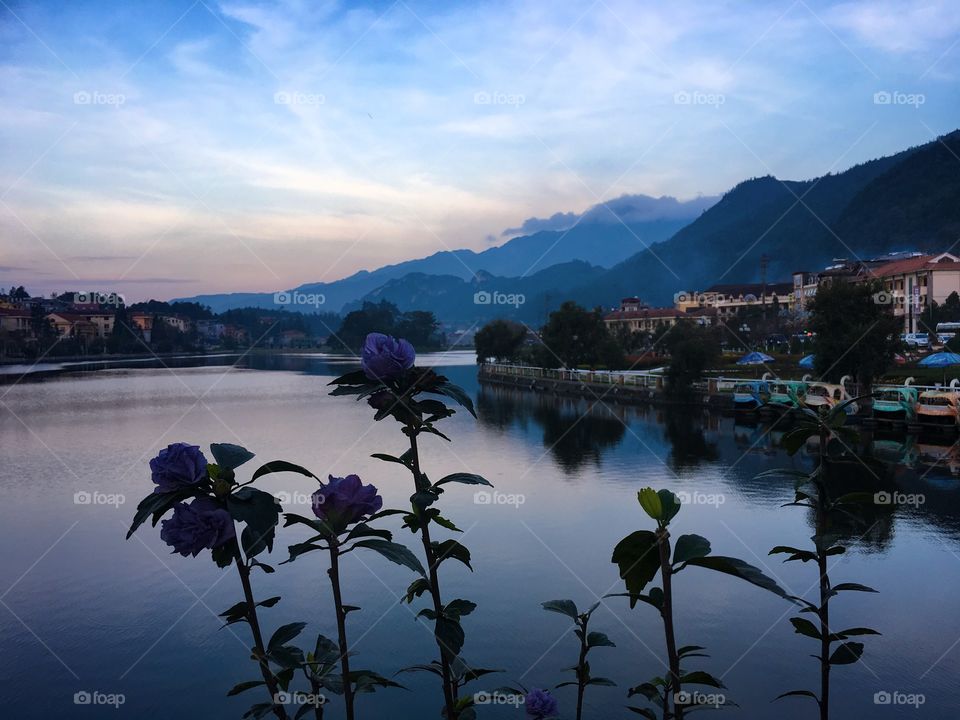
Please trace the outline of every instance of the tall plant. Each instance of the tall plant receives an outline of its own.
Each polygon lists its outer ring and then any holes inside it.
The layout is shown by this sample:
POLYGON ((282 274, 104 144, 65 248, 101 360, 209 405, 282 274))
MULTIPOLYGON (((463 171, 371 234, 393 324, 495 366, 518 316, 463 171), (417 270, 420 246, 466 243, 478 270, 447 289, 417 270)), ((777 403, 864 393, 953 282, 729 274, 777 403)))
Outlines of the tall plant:
POLYGON ((855 399, 828 409, 824 408, 818 411, 802 405, 796 412, 798 416, 795 426, 783 436, 782 443, 789 454, 794 455, 813 437, 818 438, 818 464, 810 474, 794 470, 772 470, 760 476, 789 475, 796 478, 794 501, 785 505, 809 508, 814 520, 813 551, 787 546, 775 546, 769 554, 788 554, 784 562, 798 561, 815 563, 818 571, 818 599, 816 603, 797 597, 791 598, 804 607, 800 612, 812 614, 816 622, 801 616, 789 618, 796 633, 812 638, 819 643, 819 654, 815 655, 820 667, 820 694, 804 689, 792 690, 779 695, 777 699, 793 696, 812 698, 818 704, 820 720, 829 720, 831 672, 833 666, 859 662, 864 650, 863 643, 850 641, 851 637, 881 634, 875 630, 864 627, 855 627, 835 632, 830 627, 830 600, 843 591, 877 592, 872 588, 856 583, 832 583, 829 574, 829 559, 847 552, 847 547, 837 542, 840 537, 833 524, 838 515, 860 520, 858 509, 873 501, 873 494, 859 492, 840 494, 834 492, 829 480, 830 452, 836 446, 848 446, 857 441, 856 431, 846 426, 846 409, 855 399))
POLYGON ((270 694, 270 701, 254 704, 244 717, 261 718, 272 713, 280 720, 288 718, 283 704, 278 701, 281 691, 287 691, 296 670, 304 665, 303 651, 289 644, 302 630, 306 623, 291 623, 278 628, 266 642, 258 613, 260 607, 271 608, 281 600, 279 596, 257 601, 252 590, 251 573, 257 567, 270 574, 275 569, 255 558, 264 551, 271 552, 281 508, 274 496, 249 485, 262 473, 257 471, 251 481, 239 483, 234 471, 255 456, 240 445, 212 444, 211 451, 217 463, 209 463, 198 446, 175 442, 149 462, 155 489, 140 502, 127 535, 128 539, 150 517, 154 526, 171 510, 173 516, 162 521, 160 536, 178 554, 195 557, 207 550, 220 569, 235 565, 245 598, 221 614, 227 625, 242 622, 249 626, 253 639, 252 658, 257 662, 262 679, 243 682, 234 687, 228 696, 263 685, 270 694), (238 542, 235 524, 244 525, 238 542))
MULTIPOLYGON (((328 574, 332 590, 338 637, 336 644, 323 636, 319 637, 317 655, 323 655, 321 659, 307 656, 307 678, 318 692, 322 689, 343 695, 346 720, 355 720, 355 694, 369 692, 381 687, 400 687, 397 683, 369 670, 351 670, 346 624, 348 614, 361 608, 344 603, 340 571, 341 558, 346 554, 362 548, 374 550, 395 563, 406 566, 423 576, 425 572, 419 560, 406 547, 393 542, 389 531, 372 527, 368 523, 395 511, 381 512, 382 499, 374 485, 365 485, 356 474, 341 478, 330 477, 312 496, 312 508, 316 519, 289 513, 285 515, 285 526, 304 525, 316 533, 305 541, 289 547, 290 562, 303 555, 317 550, 326 551, 329 556, 328 574), (339 675, 333 669, 336 663, 341 667, 339 675)), ((297 472, 308 472, 301 468, 297 472)))
MULTIPOLYGON (((660 707, 662 720, 682 720, 685 711, 707 706, 730 704, 722 694, 685 691, 684 686, 703 686, 724 690, 721 680, 702 670, 685 671, 680 665, 690 658, 703 657, 702 646, 692 645, 678 646, 673 604, 674 595, 673 578, 689 566, 701 567, 737 577, 783 597, 787 594, 772 580, 755 567, 737 558, 711 555, 710 542, 699 535, 689 534, 679 536, 671 551, 670 524, 680 510, 681 504, 678 496, 666 489, 655 491, 651 488, 645 488, 638 493, 638 500, 645 513, 658 524, 656 531, 638 530, 622 539, 613 550, 612 562, 618 565, 620 577, 624 580, 627 592, 616 595, 629 597, 632 609, 639 600, 655 608, 660 614, 663 623, 668 665, 665 677, 658 676, 629 690, 628 697, 640 695, 660 707), (643 593, 659 572, 662 587, 653 587, 643 593)), ((632 711, 652 720, 656 720, 657 713, 649 707, 629 707, 632 711)))
POLYGON ((463 684, 478 676, 459 656, 466 638, 460 620, 477 606, 468 600, 456 599, 445 602, 441 590, 439 569, 442 563, 449 559, 457 560, 472 570, 470 551, 455 539, 435 540, 431 531, 435 525, 454 532, 461 532, 454 523, 443 517, 435 505, 449 483, 491 486, 488 481, 474 473, 452 473, 432 483, 423 469, 419 440, 422 435, 433 435, 449 441, 448 437, 436 427, 436 423, 453 415, 455 411, 440 400, 422 396, 433 395, 451 399, 475 416, 472 400, 463 390, 432 369, 414 366, 416 351, 407 341, 372 332, 364 342, 361 358, 361 370, 348 373, 330 382, 336 386, 331 395, 355 395, 358 400, 365 399, 376 412, 374 418, 378 421, 391 417, 398 421, 409 445, 399 456, 377 453, 373 457, 403 466, 412 475, 414 492, 411 496, 411 510, 403 514, 403 525, 420 536, 426 565, 426 576, 417 579, 407 589, 406 600, 412 603, 414 598, 428 594, 432 603, 418 613, 433 623, 435 640, 439 650, 439 661, 414 668, 435 672, 441 678, 445 718, 454 720, 472 704, 472 697, 457 697, 463 684))
POLYGON ((575 603, 571 600, 564 599, 544 602, 542 606, 545 610, 567 616, 572 619, 575 627, 574 631, 579 641, 579 651, 577 663, 570 670, 576 675, 574 680, 561 683, 555 687, 577 686, 576 720, 582 720, 583 704, 585 691, 588 686, 602 686, 613 687, 617 684, 608 678, 592 676, 588 659, 589 651, 597 647, 615 647, 614 643, 603 632, 589 631, 588 626, 594 611, 599 607, 600 603, 596 603, 583 613, 579 612, 575 603))

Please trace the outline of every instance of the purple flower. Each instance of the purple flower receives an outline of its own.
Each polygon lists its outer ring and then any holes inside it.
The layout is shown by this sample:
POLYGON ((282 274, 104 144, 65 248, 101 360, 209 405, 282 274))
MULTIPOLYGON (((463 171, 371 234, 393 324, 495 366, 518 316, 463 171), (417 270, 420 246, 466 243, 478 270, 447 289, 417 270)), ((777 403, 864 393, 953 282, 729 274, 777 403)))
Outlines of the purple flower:
POLYGON ((204 549, 211 549, 219 546, 235 537, 234 523, 228 511, 213 498, 202 496, 194 499, 190 504, 180 503, 174 506, 173 516, 161 523, 161 539, 173 548, 174 552, 179 553, 184 556, 191 555, 196 556, 204 549))
POLYGON ((544 720, 547 718, 553 718, 557 716, 558 708, 557 700, 546 690, 540 689, 534 689, 525 695, 525 710, 527 715, 536 720, 544 720))
POLYGON ((207 460, 198 446, 181 443, 175 443, 170 445, 150 461, 152 480, 157 486, 153 492, 160 493, 173 492, 196 485, 207 476, 207 460))
POLYGON ((314 514, 323 521, 338 534, 344 531, 348 525, 362 521, 382 508, 383 502, 374 485, 364 485, 358 475, 349 475, 343 478, 336 478, 331 475, 327 485, 322 485, 312 496, 312 505, 314 514))
POLYGON ((381 333, 371 333, 366 336, 361 355, 361 366, 367 377, 373 380, 385 381, 398 378, 414 364, 416 354, 414 348, 408 341, 391 337, 381 333))

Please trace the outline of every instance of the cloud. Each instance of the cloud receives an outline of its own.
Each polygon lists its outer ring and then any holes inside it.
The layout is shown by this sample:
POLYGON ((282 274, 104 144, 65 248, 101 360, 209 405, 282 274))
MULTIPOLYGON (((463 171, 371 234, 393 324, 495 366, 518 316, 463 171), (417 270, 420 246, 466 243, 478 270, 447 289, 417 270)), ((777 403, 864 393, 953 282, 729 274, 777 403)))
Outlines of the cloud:
POLYGON ((579 217, 578 213, 570 212, 556 212, 548 218, 529 217, 519 227, 506 229, 501 233, 501 237, 523 235, 527 235, 542 231, 558 230, 564 230, 574 225, 579 217))

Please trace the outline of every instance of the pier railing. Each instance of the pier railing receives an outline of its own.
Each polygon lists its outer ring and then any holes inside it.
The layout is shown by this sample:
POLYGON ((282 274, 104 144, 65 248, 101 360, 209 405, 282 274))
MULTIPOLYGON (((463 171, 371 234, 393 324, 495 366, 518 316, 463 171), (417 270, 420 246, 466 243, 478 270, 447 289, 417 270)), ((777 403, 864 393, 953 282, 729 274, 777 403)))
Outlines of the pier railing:
POLYGON ((568 369, 556 369, 496 363, 485 363, 480 366, 481 374, 522 378, 537 379, 607 385, 616 385, 655 389, 662 388, 665 380, 664 375, 647 371, 611 371, 568 369))

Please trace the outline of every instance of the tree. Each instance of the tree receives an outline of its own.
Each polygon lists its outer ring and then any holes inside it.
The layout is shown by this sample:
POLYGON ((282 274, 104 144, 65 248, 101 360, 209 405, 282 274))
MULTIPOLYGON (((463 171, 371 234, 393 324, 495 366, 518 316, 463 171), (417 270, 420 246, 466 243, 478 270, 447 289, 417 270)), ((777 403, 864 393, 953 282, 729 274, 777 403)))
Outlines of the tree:
POLYGON ((499 319, 488 323, 476 333, 474 340, 478 363, 482 363, 487 359, 493 357, 499 362, 517 360, 521 348, 524 342, 527 331, 525 326, 514 321, 499 319))
POLYGON ((667 391, 673 396, 682 396, 690 393, 694 382, 701 380, 705 371, 722 354, 719 333, 717 329, 686 320, 680 320, 668 331, 662 334, 661 341, 670 354, 670 363, 667 374, 668 380, 667 391))
POLYGON ((569 368, 584 366, 604 365, 608 368, 621 367, 624 361, 622 352, 607 330, 600 309, 588 311, 571 300, 562 304, 560 309, 551 313, 547 324, 543 329, 541 335, 544 348, 538 353, 543 367, 555 367, 559 365, 569 368))
POLYGON ((397 320, 395 325, 394 334, 407 340, 416 347, 422 347, 433 344, 434 337, 440 326, 433 312, 427 311, 414 310, 402 314, 397 320))
POLYGON ((815 333, 813 348, 817 376, 836 383, 845 375, 852 375, 858 383, 860 394, 869 394, 875 380, 889 368, 900 345, 901 320, 893 315, 890 304, 884 302, 888 296, 878 282, 856 283, 834 281, 820 286, 810 306, 809 328, 815 333))
POLYGON ((340 340, 349 348, 356 348, 361 346, 367 335, 372 332, 378 332, 386 334, 393 334, 395 325, 399 312, 397 307, 386 300, 379 303, 364 302, 361 309, 348 313, 344 319, 337 334, 340 340))

